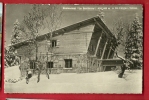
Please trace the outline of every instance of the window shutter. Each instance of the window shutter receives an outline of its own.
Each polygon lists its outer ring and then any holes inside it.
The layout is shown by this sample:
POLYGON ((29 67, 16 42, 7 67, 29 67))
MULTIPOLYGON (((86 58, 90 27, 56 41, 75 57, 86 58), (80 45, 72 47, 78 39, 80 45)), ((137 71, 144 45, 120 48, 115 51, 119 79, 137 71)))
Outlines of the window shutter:
POLYGON ((60 40, 57 40, 56 44, 57 42, 56 47, 58 47, 60 46, 60 40))
POLYGON ((53 66, 53 62, 51 62, 51 68, 55 67, 53 66))
POLYGON ((49 40, 47 40, 47 45, 50 46, 51 46, 51 41, 49 40))
POLYGON ((72 58, 70 61, 70 67, 72 67, 72 58))

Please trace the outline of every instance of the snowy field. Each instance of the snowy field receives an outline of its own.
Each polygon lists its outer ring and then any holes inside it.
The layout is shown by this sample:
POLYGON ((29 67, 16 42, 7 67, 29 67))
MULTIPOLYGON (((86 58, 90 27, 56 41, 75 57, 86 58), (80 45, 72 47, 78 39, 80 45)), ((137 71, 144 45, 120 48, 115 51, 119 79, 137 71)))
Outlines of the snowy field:
MULTIPOLYGON (((37 76, 33 76, 30 80, 29 84, 26 84, 26 80, 24 79, 16 83, 11 83, 5 82, 5 93, 49 93, 136 93, 142 93, 142 70, 135 70, 131 73, 128 71, 125 72, 125 78, 118 78, 118 76, 116 72, 112 71, 105 72, 89 73, 79 73, 81 74, 73 73, 68 73, 54 74, 50 74, 50 79, 47 79, 46 75, 41 75, 41 79, 39 83, 37 83, 37 76)), ((12 78, 14 79, 14 78, 18 79, 20 74, 18 67, 16 66, 17 67, 6 68, 5 71, 5 80, 12 78)))

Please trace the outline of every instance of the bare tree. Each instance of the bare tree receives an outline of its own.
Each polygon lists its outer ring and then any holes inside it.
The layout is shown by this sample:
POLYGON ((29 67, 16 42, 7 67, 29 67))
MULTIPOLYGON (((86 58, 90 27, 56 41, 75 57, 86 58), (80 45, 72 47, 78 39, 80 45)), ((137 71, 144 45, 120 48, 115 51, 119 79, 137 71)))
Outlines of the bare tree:
MULTIPOLYGON (((28 14, 29 15, 24 16, 24 23, 23 23, 29 32, 29 34, 27 34, 27 38, 31 38, 32 41, 29 42, 33 42, 31 43, 35 44, 36 54, 36 61, 38 57, 37 58, 38 48, 37 37, 42 34, 39 31, 44 29, 47 28, 49 33, 50 33, 50 35, 48 34, 45 38, 48 42, 48 39, 51 43, 52 37, 52 32, 56 30, 60 24, 60 18, 62 13, 59 8, 58 6, 54 5, 33 5, 32 8, 28 14)), ((51 46, 50 44, 49 48, 51 46)))
MULTIPOLYGON (((15 23, 14 22, 13 34, 11 40, 11 44, 13 45, 22 42, 26 41, 24 42, 28 45, 22 46, 19 48, 23 53, 21 54, 30 60, 35 54, 35 61, 39 60, 38 59, 38 48, 40 44, 38 44, 37 36, 38 38, 38 36, 43 34, 43 32, 41 32, 45 29, 48 29, 48 33, 51 33, 45 36, 45 40, 47 40, 47 53, 50 52, 52 53, 53 52, 52 43, 53 31, 54 31, 60 27, 61 17, 62 13, 61 8, 61 6, 53 5, 38 5, 36 4, 31 6, 31 10, 25 15, 23 21, 20 23, 17 19, 15 23), (48 43, 49 41, 49 45, 48 43)), ((40 79, 40 73, 38 75, 38 83, 40 79)), ((47 56, 47 62, 48 60, 48 54, 47 56)), ((52 59, 52 55, 51 55, 51 59, 52 59)), ((40 72, 42 71, 38 71, 40 72)))
MULTIPOLYGON (((39 32, 45 29, 48 29, 48 32, 51 34, 47 34, 45 37, 45 40, 48 40, 46 41, 51 43, 49 45, 47 42, 47 62, 48 60, 48 52, 52 52, 50 53, 52 54, 53 51, 52 44, 53 31, 55 31, 60 25, 60 20, 62 12, 61 11, 59 6, 53 5, 33 5, 31 11, 27 14, 29 15, 24 16, 24 18, 23 23, 26 28, 26 30, 28 30, 30 34, 26 34, 28 35, 26 36, 30 38, 29 42, 33 45, 34 43, 35 47, 36 48, 32 48, 35 50, 36 54, 36 62, 38 59, 38 42, 37 37, 42 34, 39 32)), ((38 68, 39 72, 38 75, 38 79, 37 83, 38 81, 39 83, 40 77, 41 68, 38 68)), ((46 74, 47 72, 47 67, 46 69, 46 74)), ((39 67, 39 65, 35 66, 38 67, 39 67)), ((52 59, 52 55, 51 55, 51 59, 52 59)), ((39 64, 38 62, 37 64, 39 64)))

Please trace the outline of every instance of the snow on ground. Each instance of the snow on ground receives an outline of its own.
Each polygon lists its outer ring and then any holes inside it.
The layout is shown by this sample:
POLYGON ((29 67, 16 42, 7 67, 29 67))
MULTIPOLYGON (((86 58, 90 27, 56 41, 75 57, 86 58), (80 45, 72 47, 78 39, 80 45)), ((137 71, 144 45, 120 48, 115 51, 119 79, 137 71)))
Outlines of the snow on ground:
MULTIPOLYGON (((128 71, 125 72, 125 78, 118 78, 118 75, 113 71, 104 72, 90 73, 79 73, 81 74, 73 73, 68 73, 54 74, 50 74, 50 79, 47 79, 46 75, 41 75, 41 79, 39 83, 37 83, 37 75, 33 76, 30 80, 29 84, 26 84, 26 80, 24 79, 16 83, 5 83, 5 92, 8 93, 52 93, 142 93, 142 70, 135 70, 131 73, 128 71)), ((20 73, 18 73, 19 71, 18 67, 13 67, 15 68, 6 68, 5 71, 5 79, 8 78, 13 77, 11 76, 18 78, 20 73)))
POLYGON ((7 72, 3 74, 5 74, 5 80, 10 79, 19 79, 21 74, 19 68, 19 66, 12 66, 14 67, 5 68, 5 72, 7 72))

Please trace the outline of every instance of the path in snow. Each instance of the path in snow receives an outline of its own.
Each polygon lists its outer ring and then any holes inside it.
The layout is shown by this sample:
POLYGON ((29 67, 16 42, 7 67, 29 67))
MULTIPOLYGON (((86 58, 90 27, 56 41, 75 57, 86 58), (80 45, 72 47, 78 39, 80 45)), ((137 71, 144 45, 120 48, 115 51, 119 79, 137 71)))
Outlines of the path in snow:
MULTIPOLYGON (((37 76, 33 76, 30 81, 27 85, 25 79, 16 83, 5 83, 5 92, 10 93, 53 93, 142 93, 142 70, 136 70, 132 73, 131 73, 128 71, 125 72, 126 76, 128 76, 124 79, 125 78, 118 78, 118 76, 115 72, 111 71, 107 72, 87 73, 78 74, 76 73, 70 73, 52 74, 50 75, 50 79, 47 79, 46 75, 41 75, 41 79, 39 83, 37 83, 37 76)), ((5 74, 7 78, 11 76, 13 74, 9 74, 14 72, 13 71, 8 69, 5 69, 5 74)))

